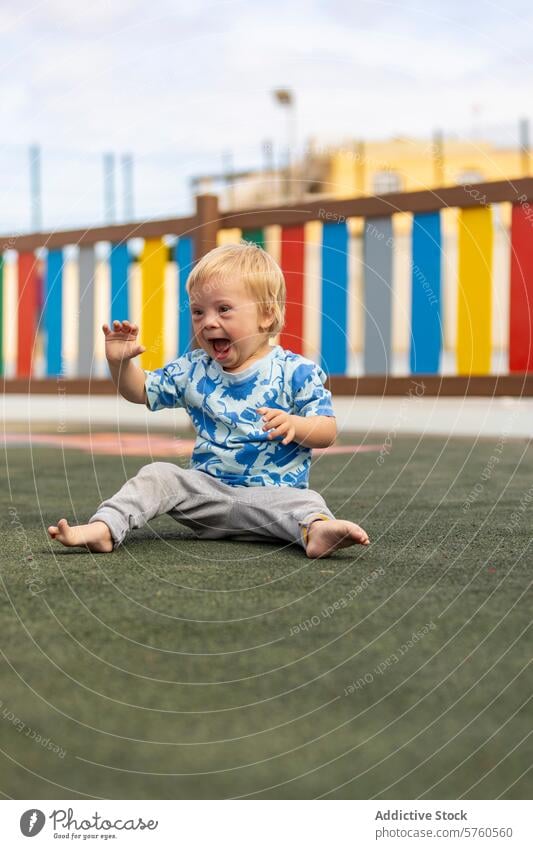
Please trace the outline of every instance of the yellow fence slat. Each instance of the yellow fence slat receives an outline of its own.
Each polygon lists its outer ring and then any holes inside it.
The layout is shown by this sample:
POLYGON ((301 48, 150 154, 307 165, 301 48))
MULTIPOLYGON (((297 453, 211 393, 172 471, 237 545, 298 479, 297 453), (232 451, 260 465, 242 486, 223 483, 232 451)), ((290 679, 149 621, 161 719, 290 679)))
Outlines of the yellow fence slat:
POLYGON ((492 276, 493 232, 492 211, 489 207, 461 210, 458 219, 458 312, 457 335, 457 370, 459 375, 485 375, 490 373, 491 367, 492 313, 492 276))
POLYGON ((238 228, 229 228, 217 231, 217 246, 220 246, 230 244, 239 243, 241 239, 242 231, 238 228))
POLYGON ((320 346, 322 283, 322 221, 311 221, 304 224, 304 293, 303 316, 303 350, 306 357, 319 361, 320 357, 320 346))
POLYGON ((168 256, 168 246, 160 239, 147 239, 141 256, 142 298, 140 333, 141 343, 146 347, 146 351, 141 355, 141 368, 149 370, 160 368, 164 363, 164 321, 165 291, 165 273, 168 256))

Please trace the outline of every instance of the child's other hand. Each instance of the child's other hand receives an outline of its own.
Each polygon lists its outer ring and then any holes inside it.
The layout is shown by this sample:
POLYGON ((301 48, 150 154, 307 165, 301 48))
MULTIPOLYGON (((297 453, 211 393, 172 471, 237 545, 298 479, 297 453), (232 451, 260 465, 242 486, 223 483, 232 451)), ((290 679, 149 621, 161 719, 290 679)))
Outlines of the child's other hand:
POLYGON ((105 323, 102 328, 105 336, 105 351, 108 362, 113 363, 119 363, 133 358, 147 350, 137 342, 139 330, 138 326, 127 321, 120 321, 114 320, 112 329, 105 323))
POLYGON ((264 431, 269 431, 268 436, 269 439, 283 436, 282 444, 286 445, 293 441, 295 436, 294 416, 278 409, 264 408, 258 408, 257 412, 263 416, 263 421, 265 422, 264 431))

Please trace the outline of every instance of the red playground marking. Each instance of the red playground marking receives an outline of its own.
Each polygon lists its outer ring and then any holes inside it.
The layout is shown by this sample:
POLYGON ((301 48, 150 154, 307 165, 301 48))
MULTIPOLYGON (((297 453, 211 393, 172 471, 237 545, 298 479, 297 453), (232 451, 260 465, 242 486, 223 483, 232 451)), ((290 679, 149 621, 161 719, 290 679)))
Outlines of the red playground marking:
MULTIPOLYGON (((168 435, 121 433, 64 434, 38 434, 4 433, 3 440, 5 445, 33 445, 54 446, 59 448, 81 450, 91 454, 105 455, 165 457, 172 456, 191 456, 195 442, 195 439, 177 439, 168 435)), ((314 456, 325 454, 338 454, 343 455, 381 451, 382 445, 364 445, 338 445, 327 448, 314 449, 314 456)))

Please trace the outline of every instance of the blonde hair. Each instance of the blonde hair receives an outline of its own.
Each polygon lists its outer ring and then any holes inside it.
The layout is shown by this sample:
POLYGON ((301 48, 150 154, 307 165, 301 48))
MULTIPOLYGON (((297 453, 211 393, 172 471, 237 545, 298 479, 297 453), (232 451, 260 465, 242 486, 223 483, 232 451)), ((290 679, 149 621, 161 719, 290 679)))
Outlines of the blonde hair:
POLYGON ((285 315, 286 286, 282 271, 271 255, 256 244, 242 241, 239 243, 223 245, 212 250, 200 259, 188 277, 186 288, 188 295, 200 286, 207 293, 213 285, 227 278, 238 276, 243 283, 248 293, 254 297, 263 316, 272 314, 272 321, 266 331, 271 336, 275 335, 283 328, 285 315))

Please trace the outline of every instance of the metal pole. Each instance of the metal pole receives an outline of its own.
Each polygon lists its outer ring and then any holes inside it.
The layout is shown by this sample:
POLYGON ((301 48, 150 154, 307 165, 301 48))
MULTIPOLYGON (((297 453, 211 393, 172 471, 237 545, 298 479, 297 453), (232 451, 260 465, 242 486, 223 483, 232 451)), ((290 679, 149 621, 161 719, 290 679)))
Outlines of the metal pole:
POLYGON ((31 230, 35 232, 42 230, 42 206, 41 183, 41 149, 39 145, 32 145, 29 149, 30 181, 31 215, 31 230))
POLYGON ((105 153, 103 157, 104 211, 104 219, 106 223, 114 223, 116 220, 116 206, 115 183, 115 156, 111 153, 105 153))
POLYGON ((266 140, 262 143, 263 165, 263 170, 266 172, 272 172, 274 167, 273 152, 273 144, 271 140, 266 140))
POLYGON ((296 103, 293 97, 290 107, 290 126, 291 164, 291 195, 299 199, 302 197, 302 190, 303 184, 302 179, 302 175, 298 173, 297 163, 298 161, 298 155, 297 146, 298 142, 297 131, 297 126, 296 103))
POLYGON ((525 118, 521 118, 519 126, 520 148, 521 170, 522 176, 529 176, 530 168, 530 160, 529 119, 525 118))
POLYGON ((357 141, 355 154, 356 164, 355 170, 356 176, 356 189, 358 193, 363 194, 365 193, 366 185, 366 154, 365 141, 357 141))
POLYGON ((122 154, 122 174, 123 196, 123 213, 125 222, 134 220, 134 196, 133 173, 133 155, 129 153, 122 154))
POLYGON ((235 208, 234 171, 233 151, 227 151, 223 153, 222 158, 224 181, 226 192, 226 198, 228 206, 231 208, 235 208))
POLYGON ((285 191, 286 201, 290 200, 291 194, 292 160, 296 145, 296 115, 294 105, 294 97, 291 89, 276 89, 273 93, 274 97, 281 107, 285 109, 287 114, 287 147, 285 171, 285 191))
POLYGON ((267 200, 277 200, 277 196, 273 196, 278 194, 275 185, 273 149, 273 144, 271 140, 265 140, 262 144, 263 167, 265 186, 268 188, 266 193, 270 196, 267 200))
POLYGON ((433 143, 432 147, 433 157, 433 177, 435 185, 440 187, 444 185, 444 156, 443 135, 441 130, 435 130, 433 136, 433 143))
POLYGON ((290 200, 292 192, 292 111, 293 107, 291 101, 286 105, 287 121, 287 128, 286 126, 287 140, 286 167, 286 188, 285 192, 287 200, 290 200))

